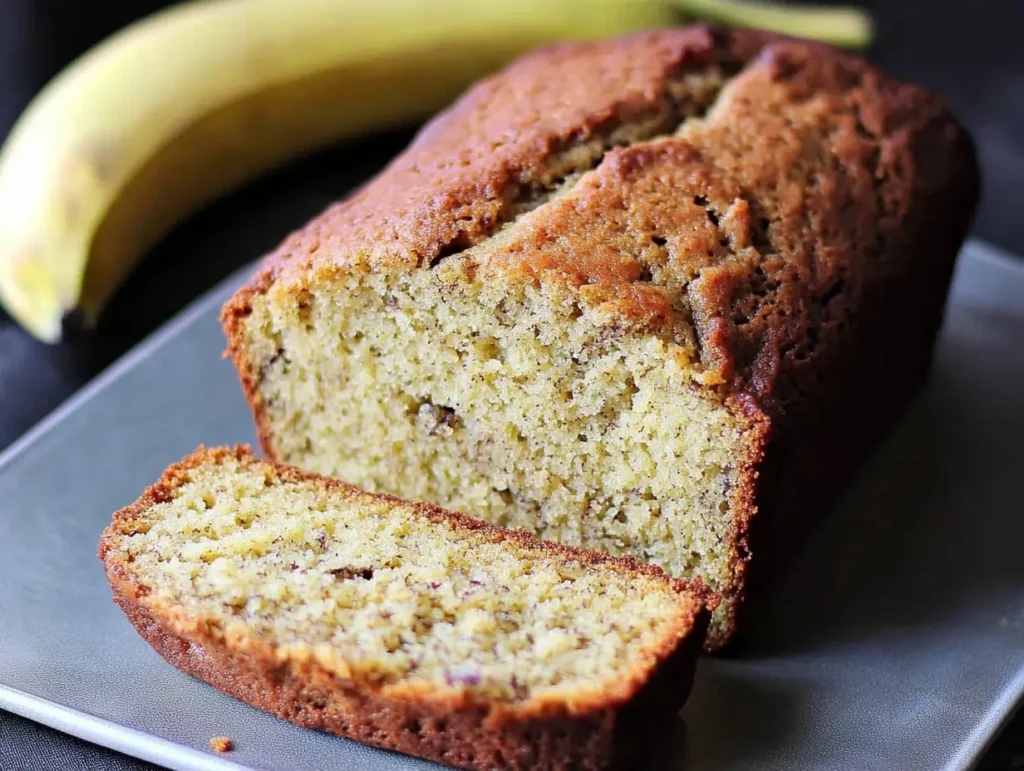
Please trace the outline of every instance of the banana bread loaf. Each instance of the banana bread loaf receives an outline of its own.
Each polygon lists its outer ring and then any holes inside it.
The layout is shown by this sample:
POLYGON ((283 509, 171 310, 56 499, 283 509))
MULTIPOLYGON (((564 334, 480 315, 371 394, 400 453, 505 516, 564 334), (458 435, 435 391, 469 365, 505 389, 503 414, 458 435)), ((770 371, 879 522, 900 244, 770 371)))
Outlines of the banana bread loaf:
POLYGON ((729 640, 753 570, 777 566, 904 407, 925 376, 952 269, 976 202, 978 182, 972 145, 943 103, 918 88, 895 81, 853 56, 819 45, 760 33, 692 28, 542 49, 478 85, 432 123, 375 180, 286 240, 222 312, 230 348, 268 456, 377 490, 438 503, 568 544, 634 556, 684 578, 699 575, 724 598, 712 621, 711 648, 729 640))
POLYGON ((635 758, 651 734, 676 713, 688 694, 708 618, 705 594, 669 578, 656 567, 539 541, 522 532, 504 530, 424 504, 412 504, 289 468, 257 461, 248 448, 201 450, 169 469, 136 503, 118 512, 103 535, 99 551, 117 602, 142 635, 169 663, 231 695, 301 725, 469 769, 597 769, 635 758))

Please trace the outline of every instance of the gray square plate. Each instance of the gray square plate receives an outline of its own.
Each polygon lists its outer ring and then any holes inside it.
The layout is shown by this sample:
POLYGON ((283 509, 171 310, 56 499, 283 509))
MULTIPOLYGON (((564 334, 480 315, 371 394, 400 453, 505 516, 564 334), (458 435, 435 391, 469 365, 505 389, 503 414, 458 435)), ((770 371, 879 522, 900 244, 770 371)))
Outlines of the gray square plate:
MULTIPOLYGON (((702 660, 694 692, 674 733, 658 751, 657 767, 704 769, 959 769, 969 767, 1024 694, 1024 508, 1018 495, 1024 462, 1024 269, 976 242, 962 256, 934 371, 925 392, 821 527, 754 624, 751 644, 734 657, 702 660)), ((165 664, 135 633, 114 605, 95 552, 98 536, 114 510, 134 499, 168 465, 201 444, 253 441, 250 419, 231 365, 220 358, 224 342, 216 318, 220 305, 242 278, 236 275, 128 355, 0 457, 0 706, 75 735, 177 769, 427 769, 429 764, 289 725, 220 694, 165 664), (238 748, 228 756, 214 756, 207 742, 217 734, 231 737, 238 748)))

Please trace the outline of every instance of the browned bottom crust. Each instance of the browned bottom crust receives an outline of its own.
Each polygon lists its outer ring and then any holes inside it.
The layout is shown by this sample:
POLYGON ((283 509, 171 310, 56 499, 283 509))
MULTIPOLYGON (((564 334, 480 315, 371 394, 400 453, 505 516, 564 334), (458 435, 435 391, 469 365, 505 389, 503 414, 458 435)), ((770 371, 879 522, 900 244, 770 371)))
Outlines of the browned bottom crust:
POLYGON ((644 688, 625 706, 572 713, 561 704, 551 709, 550 714, 518 720, 480 705, 443 710, 431 704, 385 698, 361 692, 312 663, 305 663, 300 672, 260 655, 233 651, 217 639, 187 640, 168 631, 148 611, 119 592, 115 584, 114 599, 143 638, 170 664, 224 693, 301 726, 324 731, 364 743, 467 769, 603 769, 632 767, 649 741, 683 704, 691 689, 695 664, 707 625, 708 613, 701 613, 685 643, 654 673, 644 688))

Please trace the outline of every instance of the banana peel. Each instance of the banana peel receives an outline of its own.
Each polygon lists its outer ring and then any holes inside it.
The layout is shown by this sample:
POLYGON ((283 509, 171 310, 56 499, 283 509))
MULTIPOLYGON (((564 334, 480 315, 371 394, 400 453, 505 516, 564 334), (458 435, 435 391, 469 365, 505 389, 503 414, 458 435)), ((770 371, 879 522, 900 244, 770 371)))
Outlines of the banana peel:
MULTIPOLYGON (((339 140, 422 119, 456 97, 468 84, 529 49, 546 42, 600 37, 679 23, 673 8, 707 17, 714 8, 727 21, 820 37, 797 12, 734 0, 526 0, 496 3, 468 0, 194 0, 153 15, 108 38, 60 73, 29 105, 0 150, 0 302, 23 327, 42 341, 57 342, 65 314, 75 312, 89 325, 147 249, 176 224, 201 207, 268 170, 339 140)), ((846 9, 818 9, 817 29, 841 44, 861 44, 871 34, 862 14, 846 9)))

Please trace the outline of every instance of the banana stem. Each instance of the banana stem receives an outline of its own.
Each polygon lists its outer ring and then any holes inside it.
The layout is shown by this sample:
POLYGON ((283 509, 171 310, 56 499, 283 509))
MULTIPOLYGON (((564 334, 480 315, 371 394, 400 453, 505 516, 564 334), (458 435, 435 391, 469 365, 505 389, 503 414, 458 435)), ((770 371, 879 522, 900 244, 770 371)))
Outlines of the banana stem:
POLYGON ((873 24, 870 15, 863 9, 850 6, 777 5, 764 2, 750 2, 746 0, 668 0, 670 5, 688 16, 738 26, 760 28, 798 37, 819 40, 847 48, 862 48, 868 45, 873 37, 873 24))

